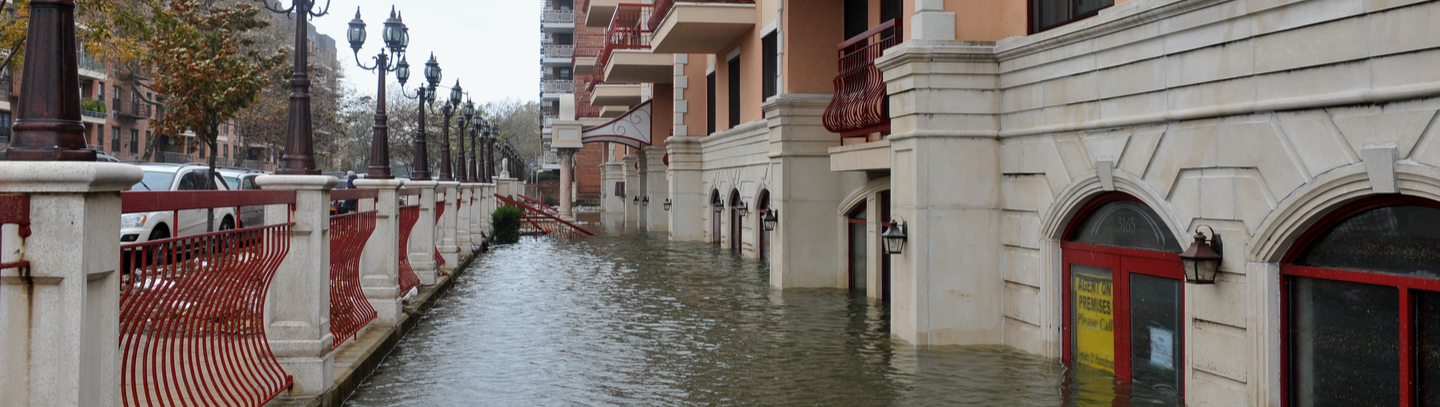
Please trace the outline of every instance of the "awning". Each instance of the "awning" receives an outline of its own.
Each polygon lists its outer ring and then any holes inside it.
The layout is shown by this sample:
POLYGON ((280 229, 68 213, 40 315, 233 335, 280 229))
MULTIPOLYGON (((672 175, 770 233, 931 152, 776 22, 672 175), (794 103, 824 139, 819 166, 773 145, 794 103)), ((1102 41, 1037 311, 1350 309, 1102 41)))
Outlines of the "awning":
POLYGON ((651 101, 645 101, 614 119, 603 124, 584 130, 581 137, 581 143, 609 142, 616 143, 636 148, 651 144, 651 101))

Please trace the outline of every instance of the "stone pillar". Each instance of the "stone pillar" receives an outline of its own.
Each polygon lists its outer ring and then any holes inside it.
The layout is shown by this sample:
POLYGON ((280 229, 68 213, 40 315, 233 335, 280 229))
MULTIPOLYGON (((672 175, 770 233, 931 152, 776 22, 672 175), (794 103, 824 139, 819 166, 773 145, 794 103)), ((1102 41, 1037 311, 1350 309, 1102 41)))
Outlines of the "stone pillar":
POLYGON ((444 202, 437 202, 437 205, 444 205, 444 210, 436 226, 436 241, 439 252, 447 267, 456 267, 459 260, 456 231, 458 215, 458 182, 450 181, 440 181, 437 188, 444 191, 443 196, 444 202))
POLYGON ((518 189, 520 185, 516 179, 508 177, 508 172, 495 179, 497 186, 497 194, 503 196, 512 197, 520 192, 518 189))
POLYGON ((470 210, 470 223, 468 226, 470 229, 470 249, 472 253, 476 252, 483 243, 485 238, 483 233, 482 224, 482 217, 488 215, 483 209, 487 203, 485 192, 485 184, 476 182, 471 184, 472 201, 469 206, 470 210))
POLYGON ((912 18, 912 40, 956 40, 955 12, 945 12, 944 6, 945 0, 915 0, 916 13, 912 18))
POLYGON ((280 264, 267 295, 267 316, 269 345, 284 370, 294 378, 294 386, 286 393, 289 397, 305 398, 323 395, 334 384, 333 375, 334 364, 333 337, 330 331, 330 251, 329 220, 330 190, 339 182, 335 177, 314 175, 259 176, 255 181, 264 190, 296 190, 296 203, 292 214, 281 210, 266 210, 266 224, 293 222, 289 252, 280 264))
MULTIPOLYGON (((999 67, 991 47, 967 46, 957 42, 929 41, 900 44, 876 63, 884 71, 891 99, 892 134, 889 138, 893 152, 891 176, 893 215, 908 223, 908 241, 904 253, 892 256, 892 334, 918 345, 1002 344, 1006 322, 1003 316, 1004 301, 1008 291, 1003 281, 1002 208, 999 194, 1001 175, 998 119, 999 91, 974 87, 931 87, 927 84, 956 83, 997 83, 999 67), (967 100, 975 102, 955 105, 954 100, 967 100)), ((796 213, 784 210, 782 216, 796 213)))
POLYGON ((567 221, 574 221, 574 217, 572 212, 573 202, 573 171, 574 157, 578 150, 567 148, 560 148, 555 150, 560 158, 559 200, 559 217, 567 221))
POLYGON ((779 211, 779 224, 772 234, 771 285, 778 288, 829 287, 845 287, 846 267, 841 261, 840 230, 835 223, 837 209, 847 193, 865 185, 864 173, 835 173, 830 171, 829 148, 839 146, 839 137, 823 128, 821 117, 831 98, 829 94, 781 94, 762 105, 767 117, 770 134, 769 154, 772 172, 766 183, 771 195, 771 206, 779 211))
POLYGON ((497 201, 494 196, 496 192, 496 185, 492 183, 481 184, 481 203, 480 210, 481 214, 479 220, 480 230, 486 236, 493 236, 493 231, 491 225, 492 215, 497 207, 496 203, 497 201))
POLYGON ((642 205, 641 209, 645 214, 645 218, 647 222, 647 230, 651 232, 669 232, 669 218, 662 204, 668 197, 667 165, 665 163, 666 150, 665 146, 652 146, 642 148, 646 159, 645 175, 646 197, 649 197, 649 205, 642 205))
POLYGON ((434 259, 434 254, 436 250, 436 242, 434 238, 436 227, 435 213, 436 209, 435 191, 438 183, 436 181, 424 180, 418 181, 413 180, 405 182, 407 187, 420 189, 420 213, 408 243, 408 253, 412 269, 417 273, 422 285, 435 285, 438 281, 438 266, 434 259))
POLYGON ((353 182, 357 188, 378 190, 377 199, 372 203, 362 199, 359 210, 363 211, 372 209, 376 211, 375 229, 365 246, 360 264, 361 284, 367 299, 377 312, 377 317, 373 324, 382 327, 396 326, 403 312, 403 305, 400 300, 399 283, 398 262, 402 254, 397 244, 399 238, 398 191, 406 182, 399 179, 357 179, 353 182))
POLYGON ((602 197, 601 204, 602 212, 608 215, 623 215, 624 209, 622 199, 615 194, 617 184, 624 181, 624 176, 623 163, 611 161, 601 164, 602 178, 602 197))
POLYGON ((466 183, 462 183, 457 186, 456 223, 455 231, 456 235, 457 257, 462 258, 469 255, 471 252, 470 221, 473 192, 472 184, 466 183))
POLYGON ((31 236, 20 238, 18 225, 0 227, 0 263, 24 260, 31 262, 28 269, 0 269, 0 396, 0 406, 115 406, 119 404, 119 283, 121 198, 118 191, 127 189, 143 177, 139 168, 132 165, 75 161, 21 162, 0 162, 0 193, 29 194, 31 236))
POLYGON ((639 154, 628 154, 623 157, 623 166, 626 195, 621 202, 624 208, 625 220, 626 227, 639 226, 639 215, 638 206, 634 202, 636 198, 642 195, 642 188, 640 188, 639 175, 637 168, 638 164, 639 154))
POLYGON ((670 165, 668 171, 668 193, 673 205, 667 214, 670 239, 674 241, 705 241, 707 201, 706 191, 702 190, 702 172, 703 160, 701 146, 702 137, 692 137, 674 136, 666 140, 666 148, 670 156, 670 165))

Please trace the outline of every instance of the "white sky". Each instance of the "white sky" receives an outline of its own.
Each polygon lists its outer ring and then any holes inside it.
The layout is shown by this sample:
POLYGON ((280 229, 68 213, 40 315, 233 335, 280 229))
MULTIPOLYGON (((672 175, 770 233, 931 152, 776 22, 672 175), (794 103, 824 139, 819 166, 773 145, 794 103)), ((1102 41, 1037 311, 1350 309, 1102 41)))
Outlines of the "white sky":
MULTIPOLYGON (((540 26, 542 0, 331 0, 331 14, 312 20, 319 32, 334 37, 348 84, 362 94, 374 95, 376 84, 376 73, 359 69, 344 33, 358 6, 367 29, 367 40, 360 52, 362 62, 371 63, 369 56, 377 55, 382 45, 381 30, 393 4, 400 13, 412 36, 407 51, 412 74, 407 83, 407 90, 424 81, 422 68, 433 50, 442 70, 441 85, 452 86, 457 79, 477 104, 509 98, 530 101, 538 99, 540 72, 540 26)), ((386 80, 394 84, 395 78, 392 72, 386 80)))

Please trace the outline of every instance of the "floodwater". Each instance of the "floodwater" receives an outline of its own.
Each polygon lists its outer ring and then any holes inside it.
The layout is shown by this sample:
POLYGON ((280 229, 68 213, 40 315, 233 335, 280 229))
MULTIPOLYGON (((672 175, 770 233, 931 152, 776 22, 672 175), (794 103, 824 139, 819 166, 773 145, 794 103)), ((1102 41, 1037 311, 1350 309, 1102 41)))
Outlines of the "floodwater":
POLYGON ((670 243, 661 235, 615 233, 572 241, 529 238, 482 255, 344 405, 349 406, 913 406, 1076 406, 1177 405, 1176 399, 1137 384, 1132 389, 1101 375, 1070 375, 1060 362, 997 346, 914 347, 889 337, 887 305, 839 289, 772 290, 765 266, 704 243, 670 243))

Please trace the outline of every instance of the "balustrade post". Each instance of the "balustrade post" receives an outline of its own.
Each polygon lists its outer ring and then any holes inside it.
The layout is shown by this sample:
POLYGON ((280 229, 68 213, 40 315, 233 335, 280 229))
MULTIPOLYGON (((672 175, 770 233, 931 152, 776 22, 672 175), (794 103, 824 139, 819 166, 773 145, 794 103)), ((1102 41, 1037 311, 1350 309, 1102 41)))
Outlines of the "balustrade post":
POLYGON ((0 396, 0 406, 116 406, 119 402, 119 290, 121 190, 127 189, 143 177, 138 167, 121 164, 65 161, 33 162, 0 162, 0 194, 29 194, 14 198, 28 203, 29 217, 22 208, 0 204, 0 219, 14 217, 29 223, 28 228, 14 224, 0 226, 0 263, 28 261, 28 266, 0 270, 0 396))
POLYGON ((456 221, 456 242, 458 253, 458 257, 468 256, 472 251, 470 231, 469 225, 471 213, 471 204, 470 200, 473 196, 472 184, 465 182, 459 184, 457 188, 456 221))
POLYGON ((436 246, 435 234, 437 222, 435 216, 437 205, 435 198, 435 192, 438 182, 425 180, 411 180, 406 183, 407 187, 420 189, 420 214, 408 242, 408 253, 411 266, 419 278, 422 285, 435 285, 438 281, 438 265, 435 260, 436 246))
POLYGON ((400 236, 398 190, 406 183, 402 180, 394 179, 358 179, 353 182, 357 188, 376 189, 378 193, 374 204, 361 201, 359 211, 376 210, 375 228, 364 248, 361 261, 361 285, 367 299, 377 313, 377 318, 372 322, 375 326, 386 327, 396 326, 404 310, 400 299, 403 294, 399 290, 399 252, 398 241, 400 236))
POLYGON ((339 182, 335 177, 314 175, 276 175, 257 177, 255 181, 263 190, 296 190, 296 201, 291 214, 282 206, 266 206, 266 224, 295 223, 291 228, 289 252, 281 262, 267 294, 267 331, 270 347, 284 370, 294 378, 294 384, 287 394, 290 398, 309 398, 323 395, 334 383, 333 375, 334 367, 333 336, 330 330, 330 191, 339 182))
POLYGON ((456 228, 458 216, 458 207, 459 183, 454 181, 440 181, 436 187, 444 191, 444 202, 436 205, 444 205, 445 209, 440 218, 436 230, 437 245, 441 256, 447 266, 454 267, 458 265, 459 257, 457 241, 457 232, 456 228))
POLYGON ((470 212, 470 217, 471 243, 477 249, 484 244, 483 218, 489 214, 483 210, 487 203, 485 192, 485 184, 477 182, 472 184, 472 193, 474 197, 470 212))

